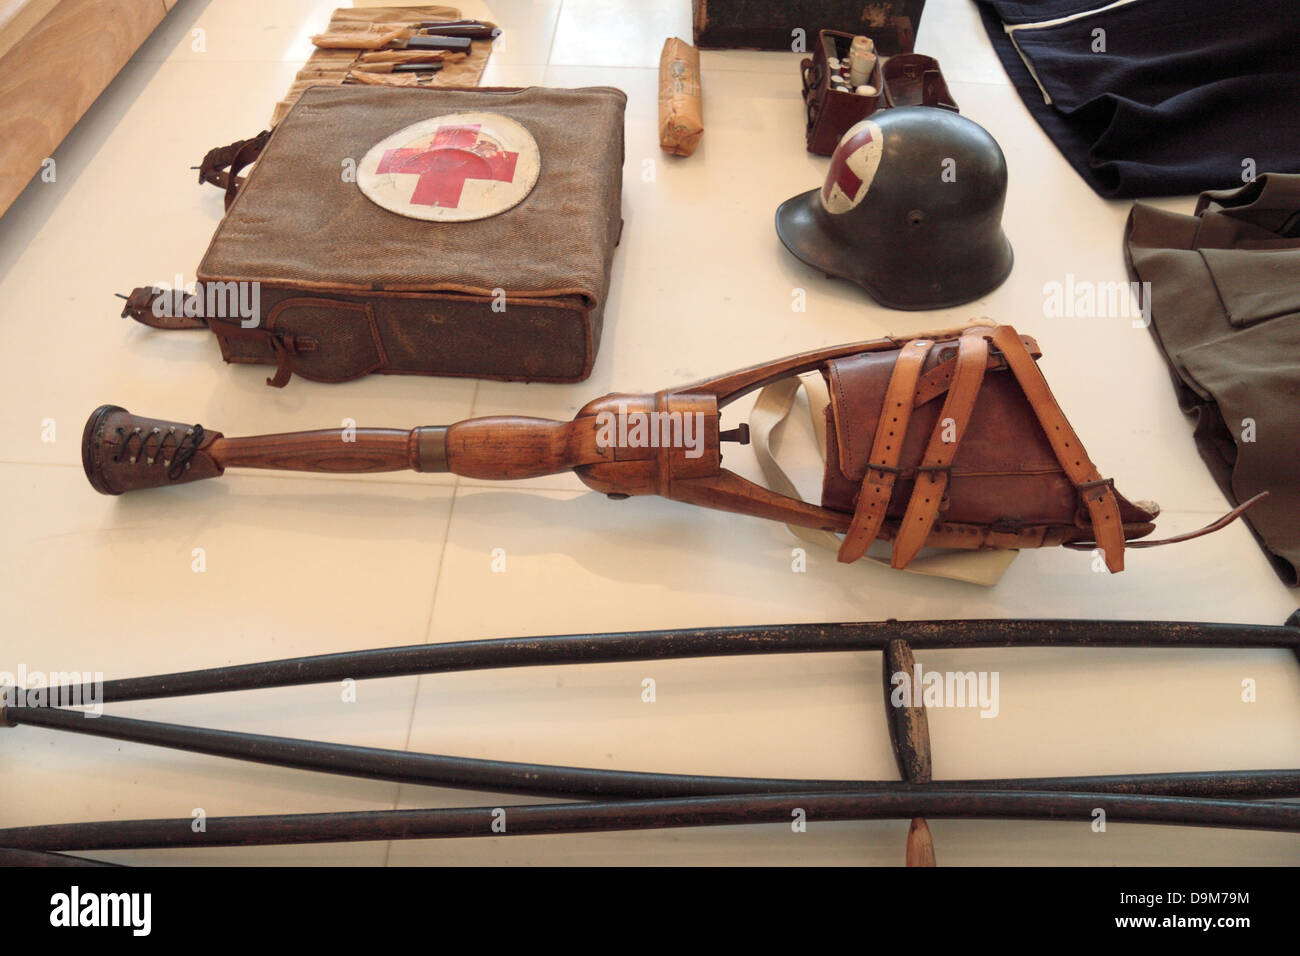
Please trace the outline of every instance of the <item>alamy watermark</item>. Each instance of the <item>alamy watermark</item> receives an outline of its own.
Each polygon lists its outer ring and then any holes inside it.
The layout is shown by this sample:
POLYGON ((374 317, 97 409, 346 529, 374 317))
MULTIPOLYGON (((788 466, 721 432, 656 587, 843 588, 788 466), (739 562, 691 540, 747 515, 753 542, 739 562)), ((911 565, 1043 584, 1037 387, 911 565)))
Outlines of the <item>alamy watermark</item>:
POLYGON ((1044 298, 1043 313, 1046 318, 1126 318, 1131 320, 1133 328, 1148 328, 1151 322, 1151 282, 1094 281, 1077 279, 1072 273, 1066 275, 1064 282, 1052 281, 1045 283, 1042 290, 1044 298))
POLYGON ((685 457, 693 459, 702 457, 704 451, 705 431, 705 416, 702 412, 656 411, 652 412, 628 411, 627 406, 620 403, 617 413, 608 410, 599 412, 596 417, 597 430, 595 440, 597 446, 604 448, 684 448, 685 457))
POLYGON ((49 925, 58 928, 129 928, 135 937, 150 936, 151 926, 152 894, 148 892, 104 892, 84 891, 74 883, 67 891, 53 894, 50 898, 49 925))
POLYGON ((981 718, 993 718, 999 714, 999 671, 963 672, 924 670, 918 661, 910 673, 906 671, 894 672, 889 679, 891 684, 890 705, 897 708, 912 707, 941 708, 964 707, 979 708, 981 718))
POLYGON ((0 670, 0 707, 87 707, 86 716, 97 717, 103 714, 103 673, 98 671, 47 672, 27 669, 25 665, 19 665, 17 674, 0 670))
POLYGON ((179 273, 171 287, 160 284, 151 287, 154 297, 151 307, 154 316, 160 318, 194 317, 200 318, 238 319, 242 328, 257 328, 261 320, 260 281, 208 281, 186 285, 179 273))

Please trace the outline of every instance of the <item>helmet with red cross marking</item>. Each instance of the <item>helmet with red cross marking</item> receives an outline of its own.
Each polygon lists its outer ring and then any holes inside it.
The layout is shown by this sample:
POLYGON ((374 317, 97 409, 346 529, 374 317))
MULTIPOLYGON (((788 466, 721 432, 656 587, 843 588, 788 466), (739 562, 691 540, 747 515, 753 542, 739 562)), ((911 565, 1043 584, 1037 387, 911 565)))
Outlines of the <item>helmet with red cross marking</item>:
POLYGON ((993 290, 1005 280, 1012 266, 1012 251, 1001 225, 1007 182, 1006 159, 994 138, 977 123, 949 111, 925 106, 884 109, 850 128, 837 145, 823 186, 792 198, 777 208, 776 228, 781 241, 799 259, 824 273, 858 283, 885 307, 908 310, 939 309, 971 301, 993 290))

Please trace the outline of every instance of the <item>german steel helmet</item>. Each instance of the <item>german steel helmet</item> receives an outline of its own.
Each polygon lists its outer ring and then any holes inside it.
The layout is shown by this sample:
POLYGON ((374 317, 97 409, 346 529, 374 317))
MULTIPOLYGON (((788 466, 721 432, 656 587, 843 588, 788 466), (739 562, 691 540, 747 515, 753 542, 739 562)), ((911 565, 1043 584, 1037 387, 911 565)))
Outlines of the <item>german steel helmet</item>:
POLYGON ((1004 155, 994 138, 975 122, 946 110, 929 107, 901 107, 881 111, 849 128, 837 145, 823 186, 787 200, 776 211, 776 229, 783 244, 799 259, 822 272, 858 283, 885 307, 907 310, 939 309, 974 300, 1000 286, 1011 270, 1014 255, 1000 224, 1008 181, 1004 155))

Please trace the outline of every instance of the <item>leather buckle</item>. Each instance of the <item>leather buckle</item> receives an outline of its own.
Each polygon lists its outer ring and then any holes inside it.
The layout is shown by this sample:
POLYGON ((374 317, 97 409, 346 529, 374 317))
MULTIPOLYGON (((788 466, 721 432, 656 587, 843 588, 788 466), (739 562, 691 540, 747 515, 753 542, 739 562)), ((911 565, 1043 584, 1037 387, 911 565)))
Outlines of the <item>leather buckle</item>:
POLYGON ((124 300, 125 304, 121 313, 122 318, 134 318, 141 321, 141 316, 152 309, 152 305, 161 293, 153 287, 136 287, 128 296, 116 295, 124 300))
POLYGON ((1104 478, 1077 484, 1076 489, 1085 501, 1097 501, 1114 492, 1114 478, 1104 478))
POLYGON ((918 475, 922 473, 944 472, 947 479, 951 480, 953 466, 950 464, 946 465, 936 464, 934 465, 919 465, 914 469, 918 475))

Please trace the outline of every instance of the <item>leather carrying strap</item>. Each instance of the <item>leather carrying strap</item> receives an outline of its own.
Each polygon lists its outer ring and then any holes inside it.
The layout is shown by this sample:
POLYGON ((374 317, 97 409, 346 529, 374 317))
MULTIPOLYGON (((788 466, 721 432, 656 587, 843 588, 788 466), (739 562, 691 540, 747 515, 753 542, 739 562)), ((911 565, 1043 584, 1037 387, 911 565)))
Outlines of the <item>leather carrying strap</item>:
POLYGON ((315 338, 281 331, 273 331, 258 327, 246 328, 237 322, 213 319, 209 325, 217 335, 228 339, 262 341, 271 347, 277 358, 276 373, 265 380, 270 387, 282 388, 287 384, 293 374, 293 356, 306 352, 316 351, 318 347, 315 338))
POLYGON ((861 558, 880 532, 899 471, 898 464, 914 404, 918 384, 925 361, 934 343, 926 338, 909 341, 900 349, 887 388, 880 420, 877 425, 869 458, 851 525, 839 549, 838 560, 844 563, 851 563, 861 558))
MULTIPOLYGON (((929 536, 939 513, 949 480, 949 470, 971 416, 984 376, 988 355, 988 331, 978 327, 966 332, 961 337, 952 382, 915 479, 913 491, 892 552, 892 567, 903 568, 917 555, 929 536)), ((1016 336, 1017 347, 1024 348, 1016 336)))
POLYGON ((200 183, 210 183, 225 191, 225 209, 229 209, 245 179, 237 174, 257 160, 270 137, 271 131, 265 130, 251 138, 237 141, 226 146, 214 148, 207 153, 198 168, 200 183))
MULTIPOLYGON (((183 315, 183 310, 174 309, 175 302, 169 304, 167 310, 155 310, 155 303, 160 297, 176 295, 172 291, 159 289, 155 287, 137 287, 127 296, 121 317, 130 317, 149 327, 167 330, 182 330, 205 329, 209 326, 203 317, 183 315)), ((189 297, 182 293, 181 300, 189 297)))
MULTIPOLYGON (((947 391, 950 386, 956 363, 955 357, 942 361, 919 378, 914 406, 918 408, 947 391)), ((1002 369, 1006 368, 1006 361, 999 352, 990 351, 987 361, 987 370, 1002 369)), ((1021 340, 1034 359, 1040 358, 1041 353, 1035 340, 1031 337, 1022 335, 1021 340)))
MULTIPOLYGON (((1265 490, 1238 505, 1221 517, 1201 528, 1162 539, 1145 539, 1134 541, 1126 541, 1126 548, 1150 548, 1188 541, 1213 533, 1226 527, 1244 514, 1250 507, 1269 496, 1269 491, 1265 490)), ((1099 546, 1096 541, 1076 541, 1064 543, 1064 547, 1076 550, 1093 550, 1099 546)))
MULTIPOLYGON (((267 384, 273 387, 284 387, 290 379, 293 371, 293 357, 302 353, 316 351, 319 345, 313 337, 281 331, 273 331, 259 326, 246 328, 238 322, 193 315, 183 315, 183 309, 176 309, 177 302, 168 303, 168 308, 160 316, 153 306, 159 297, 176 295, 170 290, 160 290, 154 287, 137 287, 126 299, 121 317, 131 317, 149 327, 165 330, 210 329, 224 339, 261 341, 268 345, 277 356, 276 374, 267 378, 267 384), (166 314, 180 311, 182 314, 166 314)), ((203 299, 199 294, 198 304, 194 311, 201 311, 203 299)), ((190 299, 190 295, 181 293, 182 304, 190 299)))
POLYGON ((993 333, 993 344, 1002 352, 1019 383, 1067 476, 1077 489, 1090 515, 1096 544, 1102 551, 1107 568, 1114 574, 1123 570, 1125 537, 1115 493, 1109 479, 1103 479, 1087 455, 1081 443, 1052 394, 1043 375, 1011 326, 998 326, 993 333))

